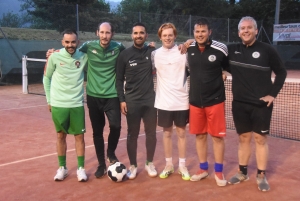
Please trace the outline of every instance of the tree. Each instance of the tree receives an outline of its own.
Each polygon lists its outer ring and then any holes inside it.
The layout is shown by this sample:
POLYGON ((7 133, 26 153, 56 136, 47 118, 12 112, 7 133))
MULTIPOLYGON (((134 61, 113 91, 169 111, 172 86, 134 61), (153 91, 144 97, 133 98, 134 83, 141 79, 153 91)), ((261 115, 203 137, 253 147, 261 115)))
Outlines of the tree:
POLYGON ((300 16, 300 0, 284 0, 286 1, 281 1, 280 12, 280 19, 283 20, 288 20, 295 19, 295 22, 299 22, 300 16))
POLYGON ((15 14, 12 12, 7 12, 9 13, 4 13, 0 19, 0 26, 5 27, 12 27, 17 28, 22 27, 23 23, 23 21, 21 17, 17 14, 15 14))
POLYGON ((53 1, 45 0, 18 0, 24 2, 21 6, 21 11, 27 11, 28 15, 30 15, 32 20, 32 28, 55 29, 62 32, 66 28, 70 28, 77 29, 76 8, 76 4, 78 4, 79 25, 80 29, 86 31, 95 31, 97 24, 110 15, 109 12, 110 8, 108 3, 103 0, 51 0, 53 1))

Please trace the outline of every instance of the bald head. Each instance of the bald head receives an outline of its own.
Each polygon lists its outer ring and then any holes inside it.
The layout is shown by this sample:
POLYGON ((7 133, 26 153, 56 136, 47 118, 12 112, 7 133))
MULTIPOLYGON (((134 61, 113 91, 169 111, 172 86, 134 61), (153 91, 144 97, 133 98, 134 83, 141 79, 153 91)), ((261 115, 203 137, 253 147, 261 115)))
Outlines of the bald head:
POLYGON ((100 24, 99 23, 97 34, 99 36, 100 46, 104 48, 108 47, 112 38, 114 34, 114 30, 112 25, 108 22, 104 22, 100 24))
POLYGON ((103 25, 104 26, 109 26, 112 33, 116 32, 114 30, 114 28, 110 22, 103 22, 98 24, 98 29, 97 30, 99 31, 101 26, 103 25))

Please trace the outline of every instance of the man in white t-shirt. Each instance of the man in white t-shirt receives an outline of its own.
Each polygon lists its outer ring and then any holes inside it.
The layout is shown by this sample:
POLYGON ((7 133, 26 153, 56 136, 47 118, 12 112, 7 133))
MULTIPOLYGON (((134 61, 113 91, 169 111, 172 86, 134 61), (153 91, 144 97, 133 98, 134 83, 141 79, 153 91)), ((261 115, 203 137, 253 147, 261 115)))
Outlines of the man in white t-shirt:
POLYGON ((158 31, 158 35, 162 43, 162 47, 152 52, 152 59, 153 67, 156 71, 157 77, 157 84, 156 91, 155 106, 158 110, 158 126, 164 127, 163 128, 164 133, 163 138, 164 149, 165 151, 166 165, 164 169, 160 174, 160 178, 167 178, 170 174, 174 172, 174 168, 172 160, 172 140, 173 122, 176 127, 176 131, 178 139, 179 163, 178 173, 182 175, 182 180, 190 180, 190 175, 185 165, 186 145, 186 138, 185 129, 189 116, 189 104, 187 80, 186 55, 181 53, 176 44, 174 43, 177 35, 177 31, 175 27, 172 23, 163 23, 158 31))

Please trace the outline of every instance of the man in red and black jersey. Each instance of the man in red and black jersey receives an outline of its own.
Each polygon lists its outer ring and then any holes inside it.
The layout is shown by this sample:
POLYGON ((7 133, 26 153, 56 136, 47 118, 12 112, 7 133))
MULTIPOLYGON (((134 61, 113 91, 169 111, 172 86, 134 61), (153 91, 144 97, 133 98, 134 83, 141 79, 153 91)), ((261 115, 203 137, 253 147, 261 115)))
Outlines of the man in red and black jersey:
POLYGON ((225 186, 227 182, 224 177, 223 172, 223 162, 225 145, 224 138, 226 134, 225 113, 225 91, 222 73, 223 67, 225 67, 227 63, 227 57, 228 53, 226 45, 210 39, 210 36, 212 32, 208 20, 204 18, 199 18, 194 27, 194 35, 195 41, 189 45, 187 56, 188 65, 190 70, 190 90, 189 94, 190 110, 190 116, 189 120, 190 126, 190 133, 196 135, 196 147, 200 164, 200 168, 198 172, 190 178, 191 181, 198 181, 208 176, 207 147, 207 135, 210 134, 212 136, 215 161, 214 170, 215 168, 215 179, 218 186, 225 186))

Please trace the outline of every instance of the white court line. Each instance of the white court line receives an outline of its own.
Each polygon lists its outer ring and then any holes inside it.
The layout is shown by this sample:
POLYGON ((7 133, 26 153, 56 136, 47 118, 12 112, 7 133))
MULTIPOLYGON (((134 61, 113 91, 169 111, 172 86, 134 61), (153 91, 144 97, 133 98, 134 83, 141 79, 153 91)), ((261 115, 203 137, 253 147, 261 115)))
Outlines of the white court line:
MULTIPOLYGON (((57 155, 57 153, 50 153, 52 154, 48 154, 40 156, 30 158, 26 159, 19 160, 7 163, 1 164, 0 163, 0 167, 6 166, 8 165, 20 163, 33 160, 42 158, 50 156, 57 155)), ((128 139, 126 138, 128 137, 119 139, 119 141, 122 141, 128 139)), ((88 146, 84 147, 86 148, 95 147, 93 146, 95 145, 90 145, 88 146)), ((67 150, 67 152, 75 151, 75 149, 69 149, 71 150, 67 150)), ((141 134, 138 136, 143 136, 146 134, 141 134)), ((158 131, 155 132, 161 132, 162 130, 158 131)), ((104 143, 107 144, 107 142, 104 143)))
POLYGON ((20 109, 24 109, 36 107, 47 106, 47 104, 43 105, 38 105, 32 106, 22 107, 16 108, 2 109, 0 111, 6 111, 20 109))

